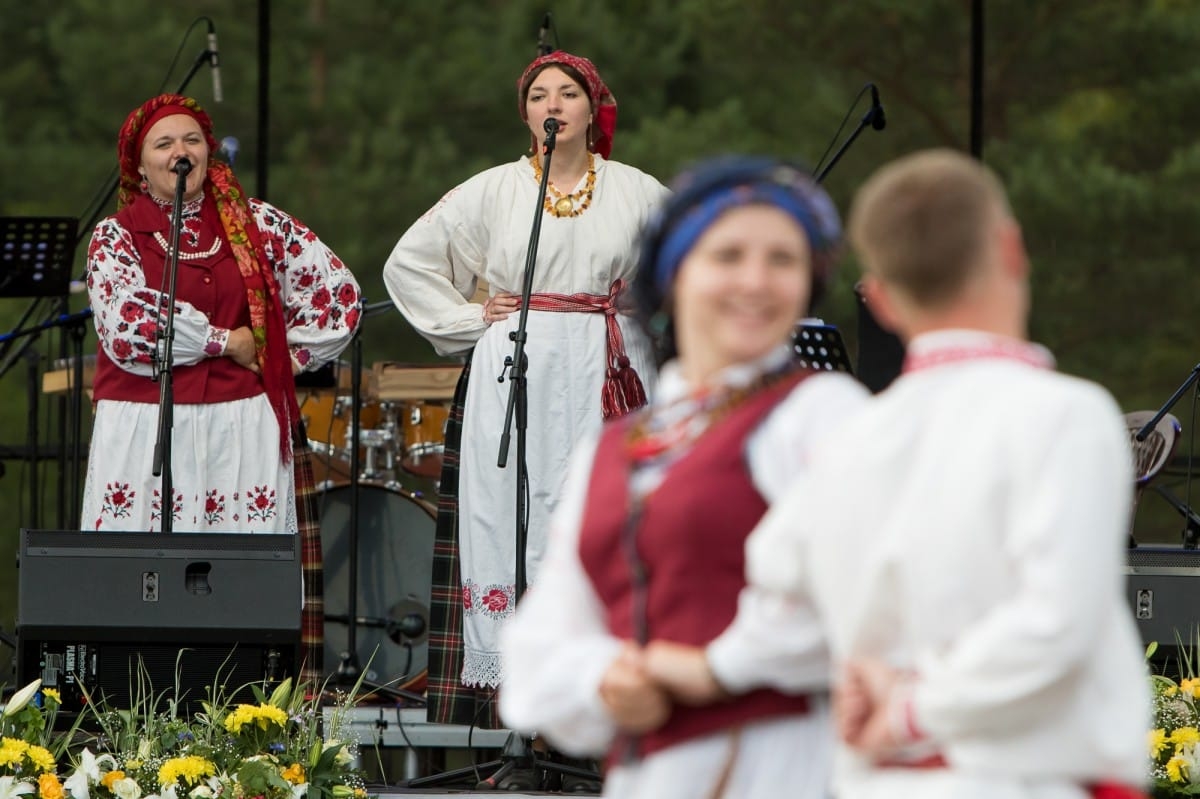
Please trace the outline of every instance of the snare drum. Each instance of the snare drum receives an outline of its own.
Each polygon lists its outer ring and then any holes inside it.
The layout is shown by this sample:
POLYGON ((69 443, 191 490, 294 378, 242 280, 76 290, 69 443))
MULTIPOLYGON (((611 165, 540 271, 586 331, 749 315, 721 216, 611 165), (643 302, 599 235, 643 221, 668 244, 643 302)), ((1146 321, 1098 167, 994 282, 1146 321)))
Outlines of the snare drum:
POLYGON ((426 402, 407 402, 402 404, 400 414, 404 435, 404 450, 401 465, 403 469, 415 475, 435 479, 440 477, 443 460, 445 432, 449 413, 448 405, 426 402))
MULTIPOLYGON (((328 393, 310 393, 303 400, 300 409, 310 445, 317 456, 314 460, 314 477, 317 485, 342 481, 349 478, 352 453, 349 437, 352 423, 352 398, 328 393)), ((366 479, 392 480, 394 476, 395 459, 400 447, 394 416, 396 409, 393 404, 368 401, 362 405, 360 413, 360 428, 358 437, 361 478, 366 479)))

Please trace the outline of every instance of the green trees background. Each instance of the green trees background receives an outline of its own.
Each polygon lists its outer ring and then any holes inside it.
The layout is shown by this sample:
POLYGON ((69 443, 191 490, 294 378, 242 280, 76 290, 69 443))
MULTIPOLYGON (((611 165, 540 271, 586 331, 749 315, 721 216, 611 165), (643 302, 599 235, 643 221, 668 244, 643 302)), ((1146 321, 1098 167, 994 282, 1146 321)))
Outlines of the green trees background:
MULTIPOLYGON (((614 156, 666 180, 689 160, 723 151, 761 151, 816 162, 864 82, 878 83, 889 119, 885 132, 865 131, 825 182, 843 209, 866 174, 895 155, 930 145, 968 148, 970 5, 959 0, 866 0, 824 4, 805 0, 459 0, 445 3, 410 0, 194 0, 187 2, 64 0, 41 4, 1 0, 5 46, 0 58, 0 215, 83 215, 115 169, 115 136, 128 111, 161 89, 174 90, 204 45, 202 24, 182 40, 194 18, 209 16, 219 31, 225 101, 216 105, 205 67, 186 88, 212 112, 218 136, 235 135, 242 142, 237 171, 251 194, 257 189, 256 154, 269 147, 269 199, 309 223, 354 269, 370 302, 386 299, 379 271, 396 238, 442 193, 477 170, 521 155, 528 141, 516 111, 515 79, 535 53, 536 31, 546 10, 552 11, 559 45, 594 59, 619 101, 620 118, 614 156), (259 3, 270 2, 270 138, 256 142, 259 3), (166 70, 178 48, 181 63, 169 76, 166 70)), ((1200 73, 1193 49, 1200 34, 1200 4, 1187 0, 992 1, 986 8, 984 159, 1006 179, 1035 264, 1033 336, 1056 351, 1061 369, 1104 383, 1126 410, 1159 407, 1198 360, 1195 319, 1200 243, 1200 148, 1195 139, 1200 73)), ((15 615, 15 555, 18 528, 30 519, 29 466, 10 458, 0 489, 0 628, 11 629, 15 615)), ((370 317, 362 337, 366 361, 435 359, 397 313, 370 317)), ((20 446, 29 430, 26 369, 19 365, 0 378, 0 447, 20 446)), ((840 328, 855 349, 854 265, 848 258, 822 314, 840 328)), ((1149 494, 1137 523, 1144 540, 1179 540, 1180 518, 1149 494)), ((42 465, 42 526, 58 526, 57 465, 42 465)), ((57 445, 60 403, 42 399, 38 431, 43 444, 57 445)), ((30 301, 0 299, 0 330, 13 328, 30 301)), ((58 352, 57 336, 47 334, 34 348, 43 369, 58 352)), ((1187 399, 1176 408, 1188 435, 1193 426, 1187 399)), ((70 309, 84 308, 85 295, 75 295, 70 309)), ((76 255, 81 273, 87 237, 76 255)))

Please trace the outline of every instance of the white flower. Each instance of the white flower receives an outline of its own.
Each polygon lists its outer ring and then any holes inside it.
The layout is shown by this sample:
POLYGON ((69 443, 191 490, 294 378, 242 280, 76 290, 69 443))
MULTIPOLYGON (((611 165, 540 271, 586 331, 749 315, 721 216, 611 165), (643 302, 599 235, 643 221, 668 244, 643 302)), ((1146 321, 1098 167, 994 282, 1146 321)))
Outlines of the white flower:
POLYGON ((119 799, 141 799, 141 791, 140 787, 134 779, 126 777, 115 781, 112 787, 113 791, 119 799))
POLYGON ((298 785, 294 785, 291 787, 292 799, 304 799, 308 790, 309 784, 306 782, 298 785))
POLYGON ((12 799, 22 795, 35 793, 35 789, 34 785, 28 782, 17 782, 15 777, 9 776, 4 776, 0 778, 0 799, 12 799))
POLYGON ((163 788, 160 799, 178 799, 177 792, 177 786, 173 784, 163 788))
POLYGON ((193 788, 187 795, 192 799, 212 799, 213 795, 212 789, 208 785, 202 784, 193 788))
POLYGON ((1200 780, 1200 745, 1194 744, 1183 747, 1178 753, 1184 759, 1189 785, 1196 785, 1200 780))
POLYGON ((64 789, 75 799, 89 799, 89 792, 90 786, 99 782, 101 778, 100 766, 105 765, 109 771, 116 768, 116 760, 110 755, 105 754, 97 757, 86 747, 80 754, 80 763, 74 772, 64 782, 64 789))
POLYGON ((11 717, 24 708, 37 692, 41 685, 41 678, 35 680, 14 694, 4 708, 2 716, 11 717))

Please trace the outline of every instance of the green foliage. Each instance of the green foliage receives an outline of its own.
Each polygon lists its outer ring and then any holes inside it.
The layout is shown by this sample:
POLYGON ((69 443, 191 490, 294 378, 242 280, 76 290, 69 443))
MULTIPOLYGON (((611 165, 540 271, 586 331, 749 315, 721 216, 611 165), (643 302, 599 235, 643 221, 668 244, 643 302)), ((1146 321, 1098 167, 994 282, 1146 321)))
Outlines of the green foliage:
MULTIPOLYGON (((816 163, 853 98, 867 80, 878 83, 889 115, 886 132, 865 131, 829 176, 827 185, 843 210, 866 175, 893 156, 927 146, 967 147, 970 130, 970 5, 954 0, 863 0, 853 3, 798 3, 787 0, 566 0, 549 6, 529 0, 425 3, 390 0, 276 0, 270 4, 269 138, 257 137, 258 2, 231 0, 21 3, 9 0, 4 10, 5 48, 0 75, 0 172, 6 176, 0 215, 85 215, 114 170, 116 134, 128 111, 163 87, 173 91, 204 46, 202 25, 187 39, 173 74, 164 73, 187 27, 200 13, 212 17, 219 29, 226 102, 214 104, 205 67, 187 87, 212 113, 219 134, 241 139, 238 173, 251 194, 259 194, 258 156, 265 153, 269 169, 267 198, 310 224, 360 278, 368 302, 386 299, 379 270, 399 235, 444 192, 479 169, 519 157, 529 142, 516 110, 515 80, 534 53, 536 31, 547 8, 553 13, 559 45, 594 59, 620 102, 615 156, 665 180, 687 162, 719 151, 760 150, 816 163)), ((1185 1, 1049 0, 1039 3, 988 3, 985 24, 984 157, 1007 181, 1031 251, 1035 279, 1033 335, 1056 351, 1061 368, 1103 382, 1129 410, 1160 405, 1196 361, 1191 315, 1200 280, 1190 262, 1200 240, 1200 148, 1194 133, 1200 70, 1190 47, 1200 24, 1200 4, 1185 1)), ((363 333, 365 360, 431 361, 435 355, 396 313, 370 316, 363 333)), ((24 368, 3 375, 6 402, 0 404, 0 445, 20 445, 28 428, 24 368)), ((0 494, 10 522, 0 536, 13 549, 17 524, 29 519, 28 470, 11 460, 0 494)), ((848 258, 822 314, 854 340, 853 262, 848 258)), ((56 526, 59 507, 56 463, 42 466, 42 526, 56 526)), ((0 558, 0 625, 11 625, 15 606, 11 559, 0 558)), ((43 444, 56 444, 62 409, 48 404, 37 421, 43 444)), ((14 324, 28 302, 0 299, 0 328, 14 324)), ((57 358, 58 343, 42 341, 36 350, 57 358)), ((847 133, 867 109, 864 102, 850 117, 847 133)))

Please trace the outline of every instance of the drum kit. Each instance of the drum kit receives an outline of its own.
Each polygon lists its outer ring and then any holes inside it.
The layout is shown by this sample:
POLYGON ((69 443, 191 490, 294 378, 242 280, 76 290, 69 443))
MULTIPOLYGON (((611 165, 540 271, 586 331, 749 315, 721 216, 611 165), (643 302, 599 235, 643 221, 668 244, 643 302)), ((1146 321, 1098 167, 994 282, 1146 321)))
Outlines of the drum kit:
POLYGON ((313 457, 324 561, 324 674, 337 675, 350 654, 362 657, 359 665, 367 681, 404 691, 421 691, 425 687, 437 481, 441 474, 446 422, 460 367, 378 363, 363 377, 358 394, 358 435, 353 435, 354 400, 347 368, 340 368, 332 388, 298 388, 300 408, 313 457), (351 477, 356 445, 359 470, 356 568, 351 567, 352 552, 350 529, 354 482, 351 477), (349 653, 349 625, 354 624, 356 653, 349 653), (349 617, 351 595, 355 598, 353 620, 349 617))

